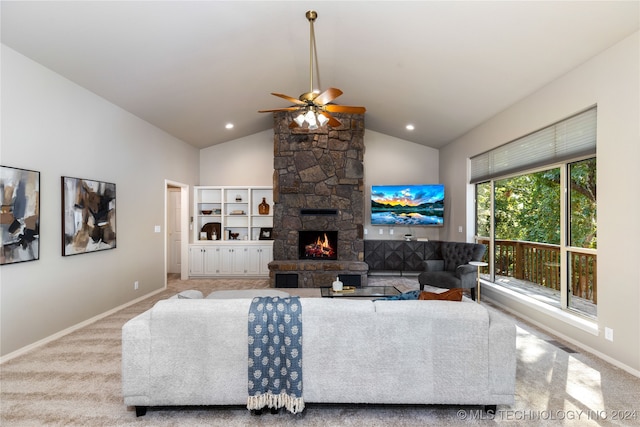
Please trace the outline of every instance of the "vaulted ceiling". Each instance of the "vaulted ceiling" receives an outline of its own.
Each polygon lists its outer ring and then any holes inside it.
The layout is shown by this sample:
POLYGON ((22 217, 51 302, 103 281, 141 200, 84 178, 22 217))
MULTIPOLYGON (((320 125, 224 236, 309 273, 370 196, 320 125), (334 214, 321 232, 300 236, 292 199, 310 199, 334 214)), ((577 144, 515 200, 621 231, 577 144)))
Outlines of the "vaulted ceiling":
POLYGON ((309 25, 304 13, 312 8, 318 12, 315 28, 320 89, 334 86, 345 91, 336 104, 366 106, 366 128, 437 149, 639 29, 639 1, 169 1, 1 1, 1 37, 4 44, 117 105, 196 147, 204 148, 272 128, 272 114, 259 114, 257 110, 288 106, 287 101, 270 95, 273 91, 296 97, 309 90, 309 25), (407 123, 416 126, 412 132, 405 129, 407 123), (232 130, 224 128, 227 123, 235 124, 232 130))

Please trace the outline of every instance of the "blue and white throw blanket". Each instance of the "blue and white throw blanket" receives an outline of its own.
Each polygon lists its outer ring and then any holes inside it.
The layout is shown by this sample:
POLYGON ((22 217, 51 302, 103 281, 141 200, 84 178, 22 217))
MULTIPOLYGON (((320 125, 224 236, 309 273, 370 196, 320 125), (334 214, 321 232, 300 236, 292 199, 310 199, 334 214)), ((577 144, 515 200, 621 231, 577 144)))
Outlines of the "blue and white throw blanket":
POLYGON ((276 408, 284 407, 294 414, 300 412, 305 408, 302 393, 302 308, 298 297, 256 297, 252 301, 248 316, 248 399, 247 408, 258 410, 265 407, 276 408))

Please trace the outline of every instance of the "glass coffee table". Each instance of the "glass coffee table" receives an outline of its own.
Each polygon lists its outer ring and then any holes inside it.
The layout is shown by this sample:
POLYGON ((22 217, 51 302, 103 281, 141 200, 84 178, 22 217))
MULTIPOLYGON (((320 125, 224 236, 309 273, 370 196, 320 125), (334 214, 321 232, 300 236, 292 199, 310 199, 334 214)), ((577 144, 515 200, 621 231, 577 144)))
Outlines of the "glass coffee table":
POLYGON ((343 298, 377 298, 398 295, 401 293, 398 289, 393 286, 375 286, 357 287, 345 286, 343 291, 335 291, 330 287, 321 287, 321 297, 336 298, 334 297, 343 298))

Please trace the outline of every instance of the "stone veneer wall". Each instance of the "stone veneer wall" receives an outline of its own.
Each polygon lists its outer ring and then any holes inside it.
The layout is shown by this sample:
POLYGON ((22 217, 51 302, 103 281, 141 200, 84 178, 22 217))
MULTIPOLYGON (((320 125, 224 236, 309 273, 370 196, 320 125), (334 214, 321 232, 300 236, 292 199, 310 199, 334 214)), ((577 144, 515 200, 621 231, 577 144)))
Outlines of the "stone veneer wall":
POLYGON ((362 284, 366 284, 367 265, 364 261, 364 241, 363 237, 364 223, 364 115, 334 114, 343 125, 335 129, 325 126, 313 131, 300 128, 288 128, 293 118, 292 112, 274 113, 274 193, 273 262, 269 264, 271 284, 275 284, 275 274, 284 273, 289 274, 298 273, 298 287, 312 287, 329 286, 338 274, 355 274, 361 276, 362 284), (338 259, 334 261, 298 260, 298 233, 302 230, 338 230, 338 259), (303 209, 336 210, 336 215, 300 215, 303 209))

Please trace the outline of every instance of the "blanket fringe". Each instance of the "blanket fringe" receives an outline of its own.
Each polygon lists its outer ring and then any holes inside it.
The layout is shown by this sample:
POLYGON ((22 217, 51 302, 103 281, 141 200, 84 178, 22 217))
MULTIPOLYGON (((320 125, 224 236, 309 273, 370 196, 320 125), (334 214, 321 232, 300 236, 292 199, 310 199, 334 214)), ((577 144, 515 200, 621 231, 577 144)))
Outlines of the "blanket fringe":
POLYGON ((302 397, 297 398, 282 392, 282 393, 275 395, 271 393, 267 393, 248 397, 247 405, 247 409, 252 410, 259 410, 265 407, 274 408, 278 409, 284 407, 291 413, 296 414, 304 410, 305 405, 302 397))

